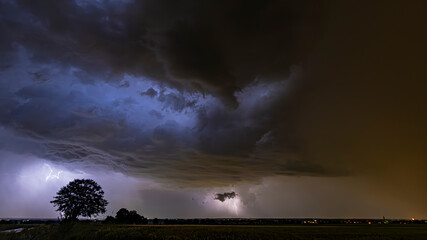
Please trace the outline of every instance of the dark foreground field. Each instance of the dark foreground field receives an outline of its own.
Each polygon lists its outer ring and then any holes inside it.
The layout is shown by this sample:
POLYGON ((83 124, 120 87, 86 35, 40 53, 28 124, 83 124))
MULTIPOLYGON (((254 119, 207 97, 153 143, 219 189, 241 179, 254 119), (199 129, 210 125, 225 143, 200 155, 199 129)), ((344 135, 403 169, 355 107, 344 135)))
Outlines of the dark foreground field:
POLYGON ((220 226, 216 225, 210 226, 191 225, 177 226, 149 226, 145 225, 141 226, 131 225, 109 225, 85 223, 78 223, 76 224, 48 225, 41 225, 26 229, 19 233, 0 233, 0 239, 39 239, 46 240, 55 239, 74 240, 99 239, 209 239, 290 239, 294 240, 339 239, 388 239, 392 240, 409 239, 418 240, 427 239, 427 225, 335 225, 313 226, 220 226))

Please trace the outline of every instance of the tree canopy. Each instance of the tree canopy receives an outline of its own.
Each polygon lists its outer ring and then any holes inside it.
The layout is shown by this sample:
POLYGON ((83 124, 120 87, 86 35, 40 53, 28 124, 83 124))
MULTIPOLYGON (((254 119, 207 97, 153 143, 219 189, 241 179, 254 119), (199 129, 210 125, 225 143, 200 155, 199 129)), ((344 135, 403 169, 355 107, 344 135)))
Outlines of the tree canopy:
POLYGON ((65 219, 70 220, 77 219, 78 216, 89 217, 96 216, 100 213, 105 213, 108 201, 104 199, 104 193, 100 185, 97 184, 94 180, 88 179, 76 179, 72 181, 67 185, 63 187, 57 192, 57 196, 55 196, 53 201, 51 201, 58 210, 64 214, 65 219))

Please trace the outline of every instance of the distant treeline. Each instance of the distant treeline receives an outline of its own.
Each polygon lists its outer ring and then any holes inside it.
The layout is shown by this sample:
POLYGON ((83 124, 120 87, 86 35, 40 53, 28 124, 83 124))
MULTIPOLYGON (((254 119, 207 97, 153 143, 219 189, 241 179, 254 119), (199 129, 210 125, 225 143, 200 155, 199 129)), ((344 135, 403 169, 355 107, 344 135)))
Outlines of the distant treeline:
POLYGON ((303 219, 286 219, 282 218, 278 219, 264 218, 255 219, 245 218, 216 218, 214 219, 160 219, 148 220, 148 224, 157 224, 172 225, 176 224, 179 225, 183 224, 218 225, 305 225, 328 224, 427 224, 427 220, 403 220, 373 219, 315 219, 311 218, 303 219))
MULTIPOLYGON (((107 224, 129 224, 170 225, 309 225, 324 224, 322 225, 331 224, 380 224, 427 224, 427 220, 387 219, 315 219, 311 218, 301 219, 286 219, 282 218, 278 219, 264 218, 255 219, 245 218, 235 218, 193 219, 148 219, 140 215, 135 211, 128 211, 127 209, 122 208, 117 213, 115 217, 109 216, 104 220, 82 220, 80 221, 94 222, 92 221, 101 222, 107 224)), ((0 219, 0 224, 56 224, 60 222, 59 219, 0 219)))
POLYGON ((117 223, 122 224, 147 224, 148 222, 147 218, 138 214, 137 211, 133 210, 130 211, 125 208, 121 208, 116 214, 116 217, 109 216, 108 215, 104 221, 104 223, 111 224, 117 223))

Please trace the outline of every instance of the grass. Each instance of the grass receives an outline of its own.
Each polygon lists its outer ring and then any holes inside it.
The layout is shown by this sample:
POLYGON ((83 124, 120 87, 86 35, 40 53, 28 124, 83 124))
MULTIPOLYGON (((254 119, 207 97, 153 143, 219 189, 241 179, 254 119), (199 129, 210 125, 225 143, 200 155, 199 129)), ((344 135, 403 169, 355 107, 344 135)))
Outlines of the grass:
POLYGON ((193 225, 173 226, 161 226, 111 225, 87 223, 75 223, 77 224, 43 225, 25 230, 19 233, 0 233, 0 239, 12 240, 25 239, 43 240, 58 239, 70 240, 103 239, 110 239, 114 240, 123 239, 129 240, 136 239, 179 239, 183 240, 192 239, 233 239, 237 240, 242 239, 280 239, 303 240, 334 239, 360 239, 411 240, 418 240, 427 239, 427 225, 352 225, 354 226, 344 225, 304 226, 222 226, 218 225, 208 226, 193 225))
POLYGON ((11 224, 9 225, 0 225, 0 232, 3 231, 12 229, 23 228, 31 228, 39 225, 21 225, 11 224))

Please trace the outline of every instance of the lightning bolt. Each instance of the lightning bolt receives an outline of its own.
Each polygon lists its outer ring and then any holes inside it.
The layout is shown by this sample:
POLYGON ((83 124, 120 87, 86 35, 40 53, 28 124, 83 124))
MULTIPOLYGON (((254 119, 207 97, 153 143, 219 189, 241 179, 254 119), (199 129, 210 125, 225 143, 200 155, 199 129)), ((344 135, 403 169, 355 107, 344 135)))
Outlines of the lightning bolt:
POLYGON ((45 164, 46 168, 47 166, 49 170, 50 171, 48 175, 45 180, 46 180, 46 182, 50 179, 59 179, 59 177, 62 172, 63 171, 59 171, 55 174, 53 174, 53 170, 49 164, 45 164))

